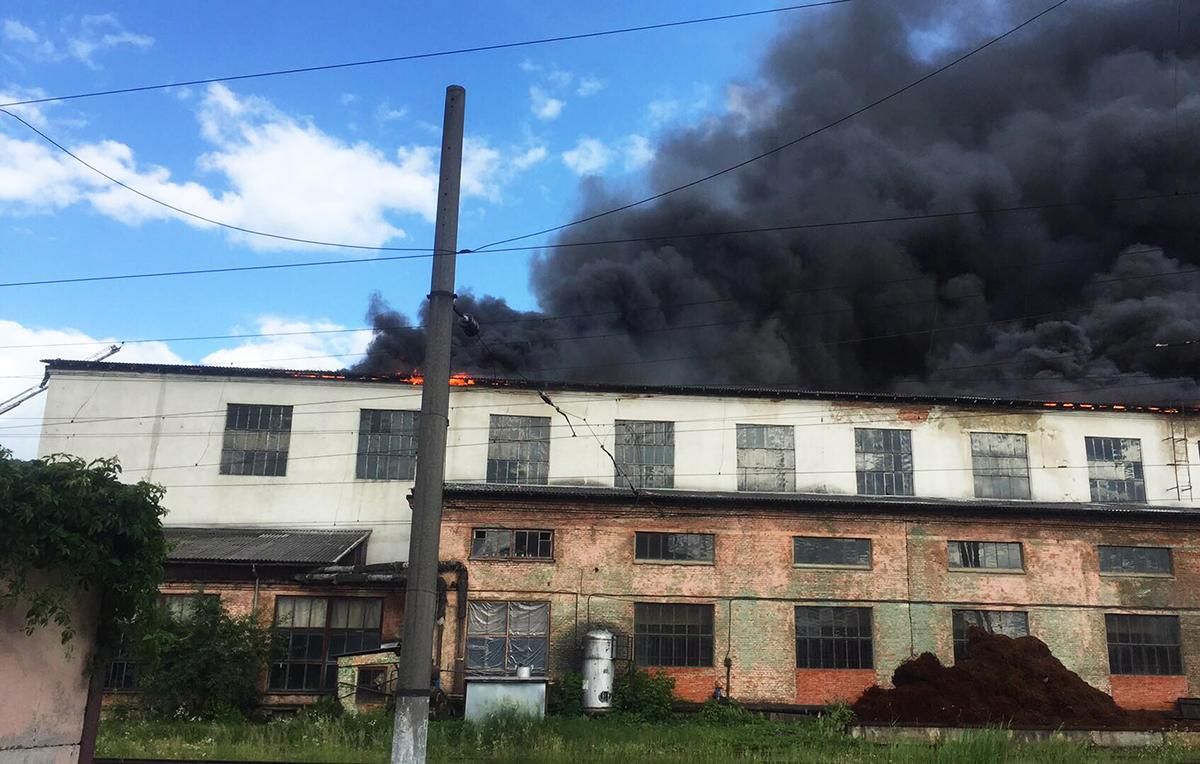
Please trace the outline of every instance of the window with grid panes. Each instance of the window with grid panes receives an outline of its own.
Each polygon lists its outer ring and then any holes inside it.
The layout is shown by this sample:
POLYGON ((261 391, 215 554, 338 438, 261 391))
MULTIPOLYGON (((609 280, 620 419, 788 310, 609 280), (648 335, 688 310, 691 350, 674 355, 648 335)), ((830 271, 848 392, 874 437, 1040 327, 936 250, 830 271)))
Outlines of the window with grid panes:
POLYGON ((279 636, 279 653, 272 664, 267 688, 274 691, 329 692, 335 690, 337 679, 337 657, 343 654, 378 649, 380 642, 382 601, 374 598, 321 598, 277 596, 274 629, 279 636))
POLYGON ((1093 437, 1087 436, 1085 440, 1088 463, 1089 482, 1092 502, 1147 502, 1140 440, 1133 438, 1093 437))
POLYGON ((871 568, 871 539, 819 537, 793 537, 794 564, 800 566, 832 566, 866 568, 871 568))
POLYGON ((466 669, 469 673, 511 675, 520 667, 530 667, 532 675, 545 675, 548 655, 549 602, 489 601, 475 600, 468 602, 466 652, 466 669))
POLYGON ((1030 499, 1030 477, 1028 461, 1026 436, 1022 434, 994 433, 971 433, 971 449, 975 494, 976 498, 1030 499))
POLYGON ((694 666, 707 667, 713 665, 713 606, 705 604, 635 603, 634 620, 634 659, 637 666, 694 666))
POLYGON ((1105 614, 1110 670, 1111 674, 1156 675, 1179 675, 1183 673, 1178 616, 1135 615, 1127 614, 1105 614))
POLYGON ((873 667, 872 616, 871 608, 822 606, 800 606, 795 608, 796 632, 796 668, 817 669, 869 669, 873 667))
POLYGON ((362 479, 391 480, 410 480, 414 478, 417 453, 417 427, 419 412, 404 410, 383 410, 361 409, 356 468, 356 477, 362 479))
POLYGON ((292 406, 283 406, 228 403, 219 474, 233 475, 286 476, 286 471, 292 421, 292 406))
POLYGON ((112 656, 105 666, 102 689, 107 692, 116 692, 137 690, 138 664, 130 649, 128 638, 122 635, 112 656))
POLYGON ((615 420, 615 460, 619 468, 614 470, 614 478, 617 485, 630 484, 638 488, 672 488, 674 476, 674 422, 665 421, 615 420))
POLYGON ((967 632, 970 627, 974 626, 992 634, 1000 634, 1014 638, 1028 636, 1028 616, 1026 612, 1015 611, 961 610, 952 610, 952 630, 954 657, 956 661, 962 659, 967 653, 967 632))
POLYGON ((491 483, 547 485, 550 443, 550 417, 491 415, 490 420, 487 471, 487 481, 491 483))
POLYGON ((517 559, 553 559, 553 531, 549 530, 482 528, 475 528, 473 532, 471 558, 517 559))
POLYGON ((914 495, 911 431, 895 429, 855 428, 856 464, 857 492, 862 495, 914 495))
POLYGON ((679 562, 714 562, 715 540, 713 534, 668 533, 654 532, 635 532, 635 560, 679 562))
POLYGON ((738 491, 792 492, 796 489, 794 427, 785 425, 736 424, 738 491))
POLYGON ((1100 571, 1104 573, 1170 575, 1172 571, 1171 549, 1162 547, 1112 546, 1102 545, 1098 547, 1100 571))
POLYGON ((202 602, 209 602, 219 599, 217 594, 193 593, 191 594, 162 594, 159 598, 159 604, 171 617, 177 620, 189 620, 202 602))
POLYGON ((1020 542, 960 541, 948 541, 949 568, 954 569, 976 569, 1023 570, 1023 561, 1022 546, 1020 542))

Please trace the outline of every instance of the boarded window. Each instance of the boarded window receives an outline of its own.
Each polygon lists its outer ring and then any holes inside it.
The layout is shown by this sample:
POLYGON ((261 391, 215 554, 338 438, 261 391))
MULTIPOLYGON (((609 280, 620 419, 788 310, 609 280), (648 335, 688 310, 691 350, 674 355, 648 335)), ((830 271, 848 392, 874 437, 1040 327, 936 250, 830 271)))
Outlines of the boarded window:
POLYGON ((1148 574, 1170 575, 1172 571, 1171 551, 1167 547, 1105 546, 1098 546, 1100 569, 1101 573, 1148 574))
POLYGON ((1085 441, 1088 460, 1089 481, 1092 501, 1101 502, 1143 502, 1147 501, 1140 442, 1138 438, 1086 437, 1085 441))
POLYGON ((533 675, 545 675, 547 665, 549 625, 549 602, 476 601, 468 602, 468 621, 466 655, 466 668, 469 673, 506 675, 515 674, 518 667, 529 667, 533 675))
POLYGON ((713 606, 703 604, 635 603, 634 624, 634 641, 635 663, 639 666, 713 666, 713 606))
POLYGON ((949 567, 953 569, 978 569, 1023 570, 1022 546, 1020 542, 948 541, 949 567))
POLYGON ((1112 674, 1158 675, 1179 675, 1183 674, 1180 641, 1179 619, 1175 616, 1161 616, 1118 614, 1105 614, 1110 670, 1112 674))
POLYGON ((1027 612, 1012 611, 965 610, 952 610, 953 647, 955 661, 960 660, 967 655, 967 632, 969 627, 974 626, 993 634, 1000 634, 1014 638, 1029 636, 1027 612))
POLYGON ((274 630, 277 635, 277 652, 269 674, 268 689, 274 691, 315 692, 333 692, 337 681, 337 657, 343 654, 379 649, 380 644, 382 600, 372 598, 321 598, 276 596, 274 630))
POLYGON ((910 430, 855 428, 857 490, 860 495, 895 495, 914 496, 911 436, 910 430))
POLYGON ((672 488, 674 475, 674 422, 655 421, 616 420, 615 425, 615 460, 620 469, 615 469, 614 479, 617 485, 630 484, 639 488, 672 488))
POLYGON ((990 433, 971 433, 971 448, 975 493, 976 498, 1017 499, 1030 499, 1030 482, 1026 436, 1022 434, 990 433))
POLYGON ((744 424, 736 424, 737 449, 738 491, 753 491, 788 492, 795 490, 796 484, 794 430, 793 426, 744 424))
POLYGON ((228 404, 220 468, 220 474, 234 475, 285 476, 286 471, 292 421, 292 407, 250 404, 228 404))
POLYGON ((796 668, 817 669, 869 669, 873 667, 872 616, 870 608, 815 606, 795 607, 796 633, 796 668))
POLYGON ((356 477, 362 479, 393 480, 413 480, 415 473, 417 450, 417 427, 419 412, 403 410, 383 410, 361 409, 356 467, 356 477))
POLYGON ((471 558, 511 559, 553 559, 553 530, 538 530, 486 528, 475 528, 473 532, 471 558))
POLYGON ((635 532, 635 559, 651 561, 686 562, 703 562, 710 563, 714 561, 714 536, 710 534, 635 532))
POLYGON ((867 568, 871 567, 871 539, 812 537, 793 537, 794 564, 804 566, 829 566, 867 568))
POLYGON ((487 481, 491 483, 522 484, 547 484, 550 446, 550 417, 491 415, 490 420, 487 471, 487 481))

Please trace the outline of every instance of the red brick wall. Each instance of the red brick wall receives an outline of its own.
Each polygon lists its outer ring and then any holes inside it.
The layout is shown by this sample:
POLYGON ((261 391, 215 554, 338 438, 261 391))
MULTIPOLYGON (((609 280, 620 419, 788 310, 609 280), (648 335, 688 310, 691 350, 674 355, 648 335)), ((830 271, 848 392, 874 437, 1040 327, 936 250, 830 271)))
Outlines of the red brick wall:
POLYGON ((1128 709, 1169 710, 1174 709, 1176 698, 1189 697, 1189 687, 1188 678, 1184 676, 1118 675, 1112 675, 1111 679, 1112 695, 1118 704, 1128 709))
POLYGON ((876 683, 876 675, 874 670, 868 669, 849 670, 797 669, 795 673, 796 691, 795 703, 802 705, 824 705, 841 701, 852 703, 862 695, 863 691, 876 683))
POLYGON ((712 667, 665 667, 659 668, 651 667, 646 670, 652 673, 661 672, 675 678, 675 695, 677 699, 694 702, 703 702, 713 697, 714 687, 718 684, 724 687, 724 681, 723 670, 712 667))

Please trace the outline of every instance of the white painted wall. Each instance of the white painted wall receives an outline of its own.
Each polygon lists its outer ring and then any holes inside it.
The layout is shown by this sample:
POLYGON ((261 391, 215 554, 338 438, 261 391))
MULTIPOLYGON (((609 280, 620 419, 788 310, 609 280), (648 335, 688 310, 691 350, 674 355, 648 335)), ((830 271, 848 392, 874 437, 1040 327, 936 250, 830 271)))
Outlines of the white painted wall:
MULTIPOLYGON (((420 409, 420 387, 340 380, 282 379, 76 371, 53 373, 50 384, 39 454, 68 452, 88 458, 119 455, 127 481, 145 479, 165 485, 169 525, 263 525, 300 528, 361 527, 374 529, 367 553, 372 562, 407 558, 410 481, 367 481, 354 478, 360 408, 420 409), (222 476, 218 473, 227 403, 287 404, 294 407, 287 477, 222 476)), ((736 423, 786 424, 796 427, 797 490, 806 492, 855 493, 854 426, 912 429, 916 495, 973 500, 969 432, 1027 433, 1033 499, 1048 501, 1090 501, 1084 435, 1141 438, 1149 503, 1179 504, 1179 483, 1184 504, 1196 506, 1190 465, 1173 466, 1171 437, 1182 436, 1182 418, 1151 414, 1083 411, 1033 411, 704 396, 553 392, 552 400, 573 417, 574 436, 562 416, 540 400, 536 392, 475 386, 452 389, 447 480, 485 481, 489 414, 551 416, 550 483, 613 486, 614 468, 597 441, 612 449, 615 419, 667 420, 676 422, 675 485, 679 489, 736 491, 736 423)), ((1198 428, 1190 422, 1189 463, 1196 463, 1198 428)))

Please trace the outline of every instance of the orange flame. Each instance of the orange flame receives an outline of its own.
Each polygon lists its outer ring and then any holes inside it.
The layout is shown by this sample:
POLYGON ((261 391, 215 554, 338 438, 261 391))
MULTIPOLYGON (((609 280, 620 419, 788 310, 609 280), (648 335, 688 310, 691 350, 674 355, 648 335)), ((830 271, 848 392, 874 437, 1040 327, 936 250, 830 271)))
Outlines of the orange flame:
MULTIPOLYGON (((467 373, 456 373, 451 375, 449 382, 449 386, 472 386, 476 384, 476 380, 467 373)), ((407 377, 407 383, 415 385, 421 385, 424 381, 424 375, 415 373, 407 377)))

